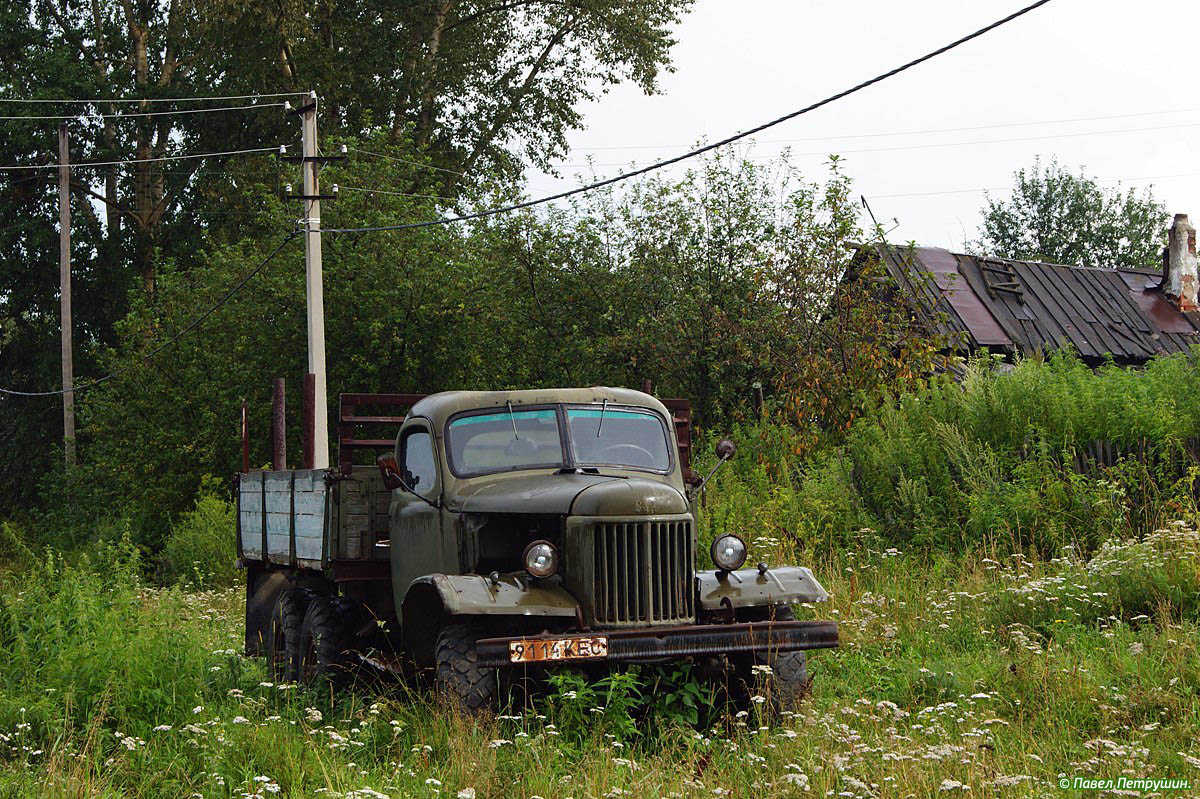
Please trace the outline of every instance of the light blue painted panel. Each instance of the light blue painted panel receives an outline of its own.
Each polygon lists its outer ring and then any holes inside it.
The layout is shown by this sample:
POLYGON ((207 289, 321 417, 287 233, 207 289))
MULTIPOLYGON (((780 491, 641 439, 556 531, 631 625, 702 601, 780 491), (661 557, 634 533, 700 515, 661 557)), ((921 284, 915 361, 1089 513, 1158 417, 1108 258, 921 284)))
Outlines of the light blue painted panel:
POLYGON ((247 557, 262 558, 262 529, 264 504, 266 509, 267 545, 269 561, 288 564, 291 554, 293 524, 297 559, 320 563, 325 549, 325 521, 329 490, 325 482, 325 470, 303 470, 294 472, 287 471, 245 474, 240 477, 241 503, 239 516, 243 552, 247 557))
POLYGON ((291 514, 291 495, 290 491, 281 491, 268 489, 264 496, 268 516, 272 513, 276 513, 291 514))
POLYGON ((267 529, 268 537, 275 536, 282 536, 286 539, 290 536, 291 524, 290 526, 291 513, 280 513, 268 512, 267 517, 267 529))
POLYGON ((294 506, 296 514, 324 515, 326 496, 322 493, 300 493, 298 486, 295 497, 294 506))

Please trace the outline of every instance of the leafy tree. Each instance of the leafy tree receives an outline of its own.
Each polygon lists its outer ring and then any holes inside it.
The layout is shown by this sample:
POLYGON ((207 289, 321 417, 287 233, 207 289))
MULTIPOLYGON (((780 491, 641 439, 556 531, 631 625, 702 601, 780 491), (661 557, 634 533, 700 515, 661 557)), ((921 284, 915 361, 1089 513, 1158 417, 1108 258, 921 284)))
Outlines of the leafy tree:
MULTIPOLYGON (((836 170, 823 185, 805 179, 786 163, 756 164, 726 152, 707 158, 681 178, 647 177, 581 197, 569 208, 486 219, 468 225, 325 237, 326 322, 331 413, 339 391, 414 392, 600 384, 638 386, 649 377, 660 395, 690 397, 704 427, 721 428, 749 408, 760 382, 768 406, 813 442, 843 435, 850 422, 894 385, 910 385, 931 369, 937 347, 923 343, 907 303, 880 297, 879 269, 854 260, 846 244, 859 238, 849 181, 836 170)), ((81 421, 90 436, 85 466, 47 480, 43 490, 57 510, 40 529, 91 531, 97 513, 109 508, 127 517, 143 543, 158 547, 173 517, 189 508, 203 474, 230 474, 238 465, 237 420, 241 399, 250 401, 253 464, 267 461, 271 377, 289 377, 288 408, 299 408, 299 377, 305 369, 304 281, 300 247, 295 243, 227 305, 164 355, 81 397, 81 421)), ((139 300, 119 328, 119 345, 102 355, 106 369, 132 363, 216 297, 274 247, 291 216, 278 197, 251 183, 233 201, 250 219, 244 238, 231 242, 209 232, 200 267, 181 269, 166 262, 154 304, 139 300)), ((330 206, 328 224, 433 217, 439 202, 427 197, 347 193, 330 206)), ((345 185, 379 185, 394 165, 376 160, 352 160, 329 168, 329 179, 345 185)), ((292 410, 288 452, 299 452, 299 415, 292 410)), ((368 150, 386 146, 379 139, 349 144, 368 150)))
POLYGON ((1002 257, 1092 267, 1158 269, 1161 263, 1161 249, 1165 246, 1166 210, 1149 189, 1140 193, 1131 188, 1123 194, 1120 188, 1103 189, 1091 176, 1070 174, 1053 160, 1045 166, 1038 159, 1029 170, 1021 169, 1015 173, 1016 184, 1008 201, 988 196, 980 240, 974 245, 982 252, 1002 257))
MULTIPOLYGON (((402 3, 326 0, 305 4, 259 0, 99 0, 73 4, 57 0, 22 0, 0 5, 0 98, 178 98, 316 90, 324 135, 350 136, 384 158, 355 153, 355 160, 377 162, 357 171, 359 187, 445 197, 448 203, 512 195, 525 162, 545 166, 564 152, 566 133, 582 122, 576 107, 622 80, 654 92, 660 71, 668 69, 673 27, 692 1, 554 0, 420 0, 402 3)), ((77 380, 97 374, 94 358, 114 346, 127 347, 129 324, 144 323, 143 338, 154 338, 154 324, 178 320, 174 309, 158 306, 162 285, 196 269, 216 278, 210 258, 231 248, 256 252, 294 224, 295 207, 284 213, 273 200, 285 182, 299 183, 295 169, 263 155, 141 163, 72 169, 74 303, 77 380), (136 320, 118 327, 133 308, 136 320)), ((58 385, 57 213, 54 170, 0 171, 0 385, 31 391, 58 385)), ((297 121, 279 110, 103 119, 98 114, 192 109, 199 104, 100 103, 7 107, 16 114, 77 114, 70 122, 72 162, 151 159, 178 152, 222 152, 296 142, 297 121)), ((29 475, 53 463, 59 409, 52 400, 0 400, 0 433, 19 456, 0 464, 5 491, 0 507, 21 508, 31 500, 29 475)), ((49 165, 56 161, 55 120, 0 121, 0 164, 49 165)), ((353 224, 368 218, 388 222, 436 215, 439 207, 369 202, 361 192, 338 203, 358 217, 327 208, 326 216, 353 224)), ((90 434, 85 419, 79 434, 85 458, 90 434)))

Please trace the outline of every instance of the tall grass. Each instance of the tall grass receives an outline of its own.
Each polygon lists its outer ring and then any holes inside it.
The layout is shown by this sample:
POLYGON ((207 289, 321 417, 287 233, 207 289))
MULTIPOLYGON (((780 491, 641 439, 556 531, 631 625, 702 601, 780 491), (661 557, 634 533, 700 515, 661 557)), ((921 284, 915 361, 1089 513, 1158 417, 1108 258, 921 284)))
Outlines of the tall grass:
POLYGON ((738 524, 754 531, 769 551, 780 541, 779 554, 852 546, 866 535, 880 544, 961 552, 988 542, 1048 554, 1069 543, 1090 551, 1112 536, 1158 526, 1194 507, 1196 472, 1187 444, 1200 436, 1200 373, 1192 354, 1158 358, 1142 372, 1109 366, 1092 371, 1071 355, 1059 353, 1048 358, 1023 360, 1005 374, 987 357, 972 362, 962 383, 943 380, 874 409, 853 426, 842 444, 801 462, 796 455, 800 439, 769 416, 732 431, 741 447, 732 467, 718 477, 721 499, 711 502, 702 529, 706 536, 738 524), (1139 453, 1109 468, 1076 470, 1074 458, 1096 440, 1139 453))
MULTIPOLYGON (((708 705, 694 675, 682 668, 595 681, 565 672, 531 705, 487 719, 464 719, 438 705, 421 687, 365 685, 341 694, 274 683, 259 660, 241 658, 241 590, 195 590, 195 581, 164 588, 148 584, 146 563, 126 539, 97 544, 70 561, 26 547, 15 528, 0 526, 0 546, 12 560, 0 576, 0 797, 435 797, 815 796, 1058 795, 1058 775, 1187 777, 1200 786, 1200 546, 1193 495, 1196 472, 1181 468, 1180 446, 1200 431, 1196 376, 1185 358, 1163 359, 1142 373, 1084 369, 1070 357, 1022 362, 1006 377, 977 362, 962 385, 939 384, 880 408, 853 427, 843 445, 801 462, 795 437, 784 427, 754 420, 732 431, 740 451, 711 484, 697 520, 704 539, 729 529, 746 535, 755 560, 810 564, 832 595, 830 603, 798 612, 840 621, 842 646, 810 657, 813 693, 799 713, 772 718, 754 710, 733 714, 708 705), (1075 474, 1069 453, 1096 438, 1152 444, 1150 456, 1095 473, 1075 474)), ((203 501, 175 530, 177 575, 224 558, 228 507, 203 501)))
POLYGON ((628 715, 634 694, 663 688, 626 679, 595 683, 570 674, 534 705, 486 719, 463 719, 406 686, 365 686, 341 695, 272 683, 259 661, 240 658, 234 649, 241 633, 239 591, 200 592, 144 587, 128 551, 78 567, 47 560, 2 584, 4 645, 0 651, 0 797, 319 797, 504 797, 929 796, 951 791, 1008 797, 1057 796, 1058 773, 1200 778, 1200 607, 1200 537, 1190 525, 1174 525, 1125 542, 1111 542, 1089 558, 1070 551, 1047 560, 1007 551, 961 555, 869 549, 830 553, 812 564, 834 597, 829 605, 801 612, 841 621, 842 648, 812 655, 813 693, 799 713, 770 719, 752 711, 689 724, 640 724, 628 715))

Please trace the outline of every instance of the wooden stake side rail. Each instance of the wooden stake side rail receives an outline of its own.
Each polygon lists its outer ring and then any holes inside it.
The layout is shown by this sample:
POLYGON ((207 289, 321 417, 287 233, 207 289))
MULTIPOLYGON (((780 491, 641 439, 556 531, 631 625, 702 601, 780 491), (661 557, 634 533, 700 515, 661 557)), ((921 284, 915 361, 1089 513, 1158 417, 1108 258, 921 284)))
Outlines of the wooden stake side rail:
POLYGON ((382 394, 344 393, 339 396, 338 446, 338 468, 345 477, 349 475, 354 462, 355 450, 386 451, 394 446, 396 432, 406 417, 407 410, 426 395, 422 394, 382 394), (390 427, 393 438, 358 438, 360 426, 374 429, 375 437, 381 432, 380 427, 390 427), (376 412, 360 414, 356 411, 361 408, 376 410, 382 408, 403 409, 403 413, 396 415, 380 415, 376 412))

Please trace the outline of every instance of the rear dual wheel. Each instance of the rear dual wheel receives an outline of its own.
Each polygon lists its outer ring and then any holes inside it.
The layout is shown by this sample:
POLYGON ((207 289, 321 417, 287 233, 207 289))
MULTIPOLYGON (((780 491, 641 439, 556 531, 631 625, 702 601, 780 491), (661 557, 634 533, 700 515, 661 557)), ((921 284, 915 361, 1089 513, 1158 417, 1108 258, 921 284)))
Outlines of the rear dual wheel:
POLYGON ((301 632, 305 614, 312 598, 311 593, 301 588, 288 588, 280 592, 273 607, 264 644, 264 651, 272 679, 282 682, 295 682, 299 676, 299 657, 301 632))
POLYGON ((368 612, 362 605, 349 599, 318 594, 301 588, 292 588, 281 592, 273 609, 265 644, 267 662, 273 678, 283 682, 310 682, 323 676, 340 685, 351 683, 359 662, 358 653, 363 647, 364 639, 362 631, 370 626, 372 621, 368 612))

